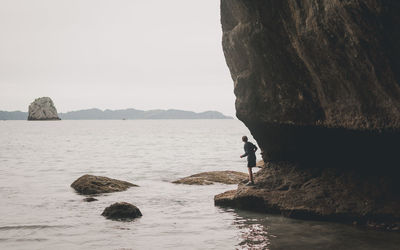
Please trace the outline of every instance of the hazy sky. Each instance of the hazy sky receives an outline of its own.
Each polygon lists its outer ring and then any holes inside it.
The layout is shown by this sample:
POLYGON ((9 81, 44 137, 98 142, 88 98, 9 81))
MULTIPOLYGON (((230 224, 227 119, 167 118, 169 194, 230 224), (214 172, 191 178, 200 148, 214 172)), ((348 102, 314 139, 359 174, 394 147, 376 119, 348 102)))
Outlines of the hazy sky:
POLYGON ((0 110, 18 110, 27 111, 28 106, 36 97, 51 96, 59 112, 95 107, 105 109, 135 108, 140 109, 173 108, 197 111, 216 110, 234 116, 234 103, 233 84, 223 56, 221 44, 221 30, 218 0, 42 0, 0 0, 0 110))

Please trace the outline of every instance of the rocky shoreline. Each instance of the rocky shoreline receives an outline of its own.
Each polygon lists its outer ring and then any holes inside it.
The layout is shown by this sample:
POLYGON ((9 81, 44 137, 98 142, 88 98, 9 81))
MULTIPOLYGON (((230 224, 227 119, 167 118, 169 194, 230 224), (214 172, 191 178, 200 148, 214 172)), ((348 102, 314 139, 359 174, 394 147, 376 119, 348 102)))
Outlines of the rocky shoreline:
POLYGON ((365 226, 372 228, 394 231, 398 231, 400 226, 400 197, 398 193, 395 177, 391 178, 377 175, 364 175, 354 171, 339 171, 334 168, 323 169, 319 168, 303 168, 298 165, 286 162, 268 163, 268 166, 260 170, 255 176, 256 186, 250 187, 240 184, 237 190, 232 190, 215 196, 215 205, 224 206, 266 213, 282 214, 287 217, 300 219, 332 221, 365 226))

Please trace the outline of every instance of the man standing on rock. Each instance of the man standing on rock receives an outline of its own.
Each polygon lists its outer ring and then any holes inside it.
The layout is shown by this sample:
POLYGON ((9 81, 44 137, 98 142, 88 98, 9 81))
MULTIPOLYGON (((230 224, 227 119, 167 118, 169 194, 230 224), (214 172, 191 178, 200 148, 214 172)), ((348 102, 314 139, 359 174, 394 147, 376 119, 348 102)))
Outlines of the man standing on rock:
POLYGON ((256 157, 255 153, 257 150, 258 149, 253 143, 249 142, 247 136, 243 136, 242 139, 242 140, 245 144, 244 143, 244 148, 245 154, 241 155, 240 158, 246 157, 247 156, 248 165, 247 165, 249 173, 249 182, 245 185, 249 186, 254 185, 254 181, 253 177, 252 168, 256 166, 256 157))

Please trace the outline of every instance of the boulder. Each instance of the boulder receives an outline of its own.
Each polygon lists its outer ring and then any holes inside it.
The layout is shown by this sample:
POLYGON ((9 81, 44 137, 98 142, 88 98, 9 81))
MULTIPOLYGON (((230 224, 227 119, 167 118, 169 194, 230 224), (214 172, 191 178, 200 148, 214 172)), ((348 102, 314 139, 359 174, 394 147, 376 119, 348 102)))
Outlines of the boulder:
POLYGON ((211 172, 205 172, 189 176, 189 177, 182 178, 173 182, 174 183, 178 184, 199 185, 210 185, 215 183, 232 184, 237 184, 248 178, 248 174, 240 172, 234 171, 213 171, 211 172))
POLYGON ((103 193, 107 193, 123 191, 131 187, 137 186, 137 185, 124 181, 113 179, 106 177, 90 175, 83 175, 72 183, 71 186, 73 188, 79 193, 85 195, 90 195, 103 193))
POLYGON ((108 219, 115 220, 127 220, 137 218, 142 216, 142 214, 139 209, 135 206, 129 203, 125 202, 117 202, 119 203, 115 203, 108 207, 103 211, 102 216, 104 216, 108 219))
POLYGON ((54 105, 53 101, 48 97, 42 97, 36 99, 30 104, 29 109, 28 116, 28 120, 61 120, 58 116, 56 108, 54 105))

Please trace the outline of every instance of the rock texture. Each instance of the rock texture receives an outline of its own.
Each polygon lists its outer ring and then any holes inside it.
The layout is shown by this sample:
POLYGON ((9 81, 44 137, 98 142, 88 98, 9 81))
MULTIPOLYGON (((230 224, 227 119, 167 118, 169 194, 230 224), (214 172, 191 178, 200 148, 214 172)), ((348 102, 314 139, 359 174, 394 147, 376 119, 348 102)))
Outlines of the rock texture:
MULTIPOLYGON (((385 217, 384 211, 376 207, 367 208, 368 214, 360 209, 352 209, 346 204, 352 195, 336 201, 343 203, 340 209, 319 211, 321 206, 318 202, 333 201, 335 191, 323 193, 326 197, 311 205, 304 196, 311 195, 312 189, 302 189, 302 174, 319 174, 321 184, 331 185, 329 190, 336 190, 346 177, 364 185, 354 186, 358 194, 374 201, 381 199, 381 205, 388 206, 399 199, 395 191, 387 197, 380 184, 391 183, 393 176, 399 176, 400 130, 400 32, 399 1, 381 0, 305 0, 301 1, 281 0, 256 1, 233 0, 221 0, 221 17, 224 54, 234 82, 234 92, 236 96, 236 115, 249 129, 263 152, 263 161, 276 162, 281 170, 276 172, 278 179, 284 179, 290 165, 282 162, 290 162, 296 166, 301 166, 302 171, 294 171, 293 175, 299 174, 299 187, 290 187, 304 193, 294 206, 289 195, 280 196, 280 203, 273 206, 275 210, 286 211, 303 206, 307 213, 323 218, 325 213, 342 214, 347 210, 347 217, 385 217), (338 172, 335 184, 321 177, 326 169, 333 169, 338 172), (382 196, 367 196, 372 189, 382 196), (381 179, 369 182, 363 181, 377 176, 381 179), (359 173, 359 177, 348 173, 359 173)), ((258 178, 260 184, 255 189, 266 194, 278 187, 269 187, 261 172, 258 178)), ((345 185, 343 192, 351 192, 350 185, 345 185)), ((238 193, 245 194, 247 190, 255 190, 239 188, 238 193)))
POLYGON ((366 0, 327 1, 317 0, 294 1, 288 0, 252 1, 221 0, 221 19, 223 31, 223 46, 226 60, 233 78, 235 87, 237 117, 247 125, 260 146, 265 150, 265 160, 282 160, 304 158, 313 158, 307 152, 321 151, 324 156, 341 145, 349 145, 339 153, 346 152, 348 148, 360 147, 359 152, 374 151, 384 145, 386 140, 396 131, 396 140, 389 140, 392 145, 399 145, 400 111, 400 38, 399 19, 400 2, 396 1, 366 0), (359 137, 366 137, 372 142, 368 145, 360 143, 359 137), (372 144, 374 150, 368 150, 372 144), (323 141, 332 140, 329 144, 323 141))
POLYGON ((72 183, 71 187, 75 189, 78 193, 86 195, 98 194, 103 193, 107 193, 123 191, 131 187, 137 186, 137 185, 124 181, 113 179, 107 177, 88 175, 83 175, 72 183))
POLYGON ((265 164, 263 160, 261 160, 256 163, 256 167, 261 168, 262 168, 266 165, 265 164))
POLYGON ((214 201, 215 205, 221 206, 232 207, 236 207, 240 208, 240 202, 237 202, 235 199, 236 193, 237 195, 237 190, 230 190, 223 193, 219 194, 214 197, 214 201))
POLYGON ((383 225, 384 229, 391 229, 398 228, 400 224, 400 200, 396 178, 389 180, 380 176, 364 175, 354 171, 343 171, 333 168, 308 170, 290 163, 271 163, 255 175, 256 186, 251 188, 241 184, 237 190, 232 190, 219 195, 215 196, 215 205, 228 206, 270 213, 280 213, 290 217, 304 219, 321 219, 348 222, 366 225, 383 225))
POLYGON ((199 185, 210 185, 215 183, 232 184, 237 184, 248 178, 248 174, 242 173, 243 172, 231 171, 213 171, 211 172, 206 172, 193 175, 178 180, 173 182, 174 183, 178 184, 199 185))
POLYGON ((140 210, 135 206, 129 203, 125 202, 119 202, 113 204, 105 209, 102 214, 104 216, 108 219, 117 220, 127 220, 137 218, 142 216, 142 214, 140 210))
POLYGON ((48 97, 42 97, 36 99, 30 104, 28 114, 28 120, 61 120, 58 116, 57 111, 52 100, 48 97))
POLYGON ((295 1, 287 0, 251 1, 221 0, 221 18, 223 30, 223 46, 227 62, 235 82, 235 93, 237 97, 237 114, 241 119, 254 118, 268 122, 275 122, 300 125, 320 125, 351 128, 399 128, 400 124, 400 31, 398 27, 400 20, 398 13, 400 6, 399 1, 383 0, 347 0, 343 1, 313 0, 295 1), (253 111, 254 105, 257 105, 257 110, 253 111))

